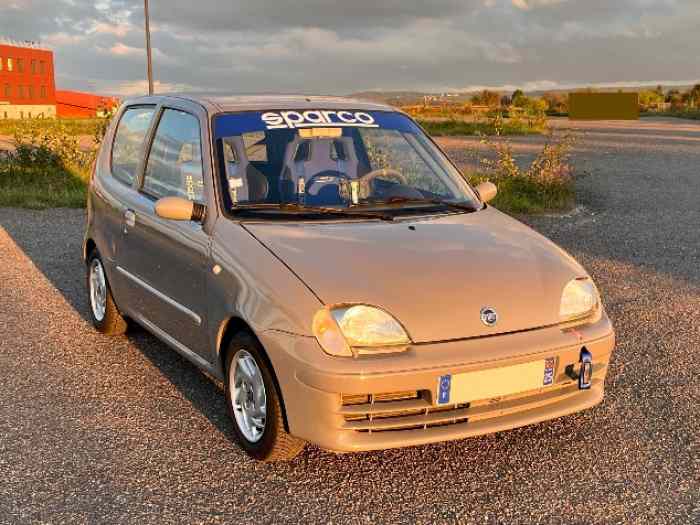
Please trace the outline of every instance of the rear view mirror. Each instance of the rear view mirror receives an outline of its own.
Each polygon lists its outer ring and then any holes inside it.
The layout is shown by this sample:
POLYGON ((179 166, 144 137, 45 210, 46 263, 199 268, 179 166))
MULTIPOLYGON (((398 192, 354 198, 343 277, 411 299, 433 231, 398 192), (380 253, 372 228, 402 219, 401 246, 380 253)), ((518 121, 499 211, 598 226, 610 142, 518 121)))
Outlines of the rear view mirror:
POLYGON ((496 185, 491 182, 486 181, 481 183, 475 188, 478 193, 481 200, 485 203, 491 201, 495 197, 497 193, 497 189, 496 185))
POLYGON ((202 204, 196 203, 180 197, 165 197, 156 201, 155 206, 155 213, 160 217, 165 219, 185 221, 193 220, 194 221, 200 221, 203 219, 206 207, 202 204))

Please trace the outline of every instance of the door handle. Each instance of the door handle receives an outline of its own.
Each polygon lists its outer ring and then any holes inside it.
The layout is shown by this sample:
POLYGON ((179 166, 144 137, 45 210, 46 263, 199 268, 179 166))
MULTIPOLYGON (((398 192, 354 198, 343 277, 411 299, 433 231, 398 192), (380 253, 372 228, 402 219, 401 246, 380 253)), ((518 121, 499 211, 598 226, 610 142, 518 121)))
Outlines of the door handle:
POLYGON ((125 234, 128 233, 128 227, 135 227, 136 217, 136 213, 132 210, 129 209, 125 211, 124 216, 123 231, 125 234))

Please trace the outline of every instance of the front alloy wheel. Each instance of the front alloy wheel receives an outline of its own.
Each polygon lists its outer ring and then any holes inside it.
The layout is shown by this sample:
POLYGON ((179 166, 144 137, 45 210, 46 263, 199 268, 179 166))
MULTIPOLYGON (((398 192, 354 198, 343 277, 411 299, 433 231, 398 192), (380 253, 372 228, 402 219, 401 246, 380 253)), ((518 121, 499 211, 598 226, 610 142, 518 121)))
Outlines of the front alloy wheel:
POLYGON ((282 400, 276 385, 271 367, 262 347, 256 338, 248 332, 240 332, 234 336, 227 347, 226 360, 226 397, 227 407, 233 421, 233 433, 236 441, 246 453, 256 459, 269 462, 291 459, 298 455, 305 446, 305 442, 289 434, 285 429, 282 400))
POLYGON ((267 398, 262 374, 251 354, 243 349, 236 351, 233 361, 233 387, 231 391, 234 414, 235 421, 245 438, 252 443, 257 443, 262 437, 266 422, 266 408, 267 398))

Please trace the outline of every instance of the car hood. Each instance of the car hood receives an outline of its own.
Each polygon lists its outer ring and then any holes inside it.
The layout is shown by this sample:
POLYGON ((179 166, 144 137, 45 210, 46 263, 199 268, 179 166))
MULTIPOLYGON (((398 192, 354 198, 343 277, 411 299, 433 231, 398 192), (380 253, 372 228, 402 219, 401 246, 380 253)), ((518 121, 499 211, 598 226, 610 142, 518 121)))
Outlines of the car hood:
POLYGON ((390 222, 248 223, 244 226, 262 243, 287 265, 325 304, 358 303, 380 306, 395 316, 404 325, 414 343, 443 341, 518 331, 557 324, 562 290, 569 279, 588 275, 575 261, 553 243, 521 223, 490 207, 475 213, 442 215, 390 222), (499 316, 495 326, 487 326, 480 320, 483 307, 495 308, 499 316))

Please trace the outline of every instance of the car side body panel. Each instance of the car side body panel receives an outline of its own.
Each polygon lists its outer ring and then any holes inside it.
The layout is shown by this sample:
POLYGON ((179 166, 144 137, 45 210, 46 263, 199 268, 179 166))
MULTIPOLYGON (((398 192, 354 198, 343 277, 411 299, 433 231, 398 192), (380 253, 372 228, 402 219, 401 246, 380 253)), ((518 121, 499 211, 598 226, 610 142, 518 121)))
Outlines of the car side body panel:
MULTIPOLYGON (((311 320, 322 304, 304 283, 296 276, 240 223, 223 218, 216 223, 212 236, 212 268, 216 266, 219 273, 209 272, 207 288, 208 292, 210 338, 216 351, 226 324, 230 318, 239 318, 246 322, 256 334, 272 330, 304 336, 311 336, 311 320)), ((274 365, 275 355, 269 355, 274 365)))

